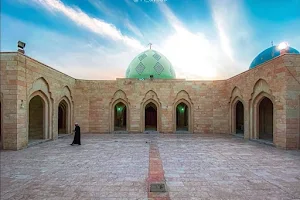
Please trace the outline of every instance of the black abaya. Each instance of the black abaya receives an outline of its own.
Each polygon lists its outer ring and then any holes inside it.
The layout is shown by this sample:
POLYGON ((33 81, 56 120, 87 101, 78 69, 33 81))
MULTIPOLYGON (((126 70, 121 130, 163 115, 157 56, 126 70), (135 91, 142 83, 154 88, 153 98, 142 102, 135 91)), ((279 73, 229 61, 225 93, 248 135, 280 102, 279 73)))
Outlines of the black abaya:
POLYGON ((72 143, 72 144, 76 144, 81 145, 80 138, 80 127, 77 125, 75 128, 75 132, 74 139, 72 143))

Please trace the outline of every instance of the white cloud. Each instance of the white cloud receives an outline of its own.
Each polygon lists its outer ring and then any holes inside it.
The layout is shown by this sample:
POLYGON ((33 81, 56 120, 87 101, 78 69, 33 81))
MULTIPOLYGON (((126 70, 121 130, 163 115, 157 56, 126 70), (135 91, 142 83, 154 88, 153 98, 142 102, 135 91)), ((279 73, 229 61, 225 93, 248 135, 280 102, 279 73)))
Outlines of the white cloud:
MULTIPOLYGON (((164 39, 159 47, 163 54, 165 54, 173 64, 177 73, 177 77, 191 79, 224 79, 239 73, 247 69, 247 64, 239 61, 234 57, 235 53, 232 43, 235 38, 230 37, 235 37, 242 38, 246 36, 245 32, 240 32, 233 29, 239 26, 231 19, 238 16, 229 16, 222 10, 225 10, 230 13, 238 11, 238 7, 228 7, 227 4, 216 4, 218 3, 212 5, 214 11, 213 13, 213 17, 216 24, 216 30, 220 38, 216 40, 209 39, 204 31, 195 33, 189 31, 170 9, 166 4, 159 4, 159 8, 173 28, 174 28, 175 32, 164 39), (238 35, 232 32, 236 31, 238 35), (232 22, 231 26, 227 25, 232 22)), ((244 27, 239 24, 240 28, 244 27)))
POLYGON ((97 10, 113 19, 117 21, 121 21, 127 28, 129 30, 137 36, 141 38, 143 38, 144 37, 140 30, 125 16, 124 13, 123 13, 118 10, 110 8, 103 3, 102 1, 88 0, 90 4, 94 6, 97 10))
POLYGON ((1 46, 3 51, 16 51, 17 47, 16 44, 19 38, 26 43, 25 54, 49 66, 75 78, 82 79, 90 79, 94 80, 101 79, 114 80, 117 78, 125 77, 126 70, 130 62, 130 61, 141 51, 133 48, 127 49, 125 51, 114 44, 108 47, 99 45, 99 41, 92 39, 80 39, 58 33, 48 29, 42 28, 30 23, 17 20, 13 18, 4 15, 0 15, 5 22, 6 29, 1 31, 3 38, 6 38, 5 42, 5 46, 1 46), (45 38, 47 38, 47 47, 45 44, 45 38))
POLYGON ((93 32, 116 41, 120 41, 132 48, 141 49, 143 49, 143 47, 139 41, 122 34, 114 25, 107 23, 101 19, 93 18, 89 16, 85 13, 79 9, 75 9, 65 5, 59 0, 33 0, 38 3, 39 3, 45 7, 45 8, 60 12, 62 13, 77 24, 77 25, 82 26, 93 32))
MULTIPOLYGON (((101 45, 97 40, 80 38, 71 38, 51 31, 30 26, 24 25, 22 36, 27 43, 27 52, 35 58, 65 73, 80 79, 113 79, 124 76, 127 67, 131 60, 139 53, 145 49, 138 40, 130 38, 122 33, 113 25, 98 19, 90 17, 79 9, 67 6, 58 0, 32 0, 45 7, 55 13, 62 13, 79 25, 101 36, 116 42, 108 46, 101 45), (52 38, 47 49, 42 48, 44 43, 43 38, 52 38), (23 33, 34 33, 26 38, 23 33), (72 48, 64 48, 72 43, 72 48), (125 43, 127 46, 126 51, 123 47, 125 43)), ((230 77, 239 73, 247 69, 251 61, 252 57, 249 59, 240 58, 239 55, 253 55, 248 53, 252 47, 241 48, 240 41, 244 44, 248 44, 249 40, 249 36, 248 27, 241 25, 243 17, 238 8, 230 5, 212 2, 212 8, 218 14, 213 14, 217 26, 218 22, 222 28, 223 34, 218 27, 215 32, 219 33, 220 38, 214 39, 207 37, 211 34, 203 31, 193 32, 189 31, 184 25, 165 4, 158 4, 160 9, 174 30, 168 30, 169 33, 163 37, 158 37, 154 44, 154 48, 164 54, 173 63, 178 78, 195 79, 222 79, 230 77), (240 14, 228 15, 221 10, 225 10, 230 13, 234 11, 240 14), (243 53, 237 51, 243 49, 243 53), (239 17, 238 21, 233 18, 239 17)), ((102 4, 101 9, 107 13, 109 9, 102 4)), ((14 34, 19 33, 15 29, 14 34)), ((129 4, 135 8, 136 5, 129 4)))

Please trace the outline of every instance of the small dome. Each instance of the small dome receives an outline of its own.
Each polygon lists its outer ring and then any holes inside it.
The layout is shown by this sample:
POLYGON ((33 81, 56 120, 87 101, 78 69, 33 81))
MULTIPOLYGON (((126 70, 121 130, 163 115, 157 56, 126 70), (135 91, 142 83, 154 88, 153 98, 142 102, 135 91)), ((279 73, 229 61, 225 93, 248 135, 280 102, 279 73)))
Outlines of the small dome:
MULTIPOLYGON (((277 48, 281 46, 273 46, 263 51, 259 54, 255 58, 252 62, 249 68, 250 69, 255 68, 256 66, 261 64, 276 57, 280 55, 280 48, 277 48)), ((290 53, 299 54, 299 51, 291 47, 287 46, 285 46, 286 48, 286 53, 290 53)))
POLYGON ((149 79, 151 74, 152 76, 153 74, 153 78, 158 79, 175 79, 176 75, 172 65, 168 59, 165 56, 158 52, 151 49, 148 50, 143 52, 138 55, 132 60, 127 69, 126 74, 126 78, 128 78, 149 79))

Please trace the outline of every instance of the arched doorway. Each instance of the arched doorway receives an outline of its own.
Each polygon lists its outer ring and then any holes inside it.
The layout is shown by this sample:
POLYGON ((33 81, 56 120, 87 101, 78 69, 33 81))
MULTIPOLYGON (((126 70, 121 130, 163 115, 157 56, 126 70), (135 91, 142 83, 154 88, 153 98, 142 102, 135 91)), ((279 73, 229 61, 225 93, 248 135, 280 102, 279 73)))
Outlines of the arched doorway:
POLYGON ((189 127, 188 120, 189 122, 188 115, 189 110, 187 105, 185 103, 181 103, 177 105, 176 110, 176 131, 188 131, 188 125, 189 127))
POLYGON ((68 130, 67 131, 68 115, 68 105, 66 101, 64 100, 63 100, 59 103, 58 110, 58 134, 67 134, 68 130))
POLYGON ((265 97, 264 97, 260 103, 259 106, 259 139, 273 141, 273 104, 271 100, 269 98, 265 97))
POLYGON ((45 139, 45 134, 44 129, 45 123, 45 103, 43 99, 38 95, 37 95, 30 100, 29 105, 29 124, 28 139, 30 140, 34 140, 45 139))
POLYGON ((244 107, 241 101, 238 101, 236 105, 235 115, 236 117, 236 125, 235 123, 236 130, 236 134, 244 134, 244 107))
POLYGON ((156 131, 157 129, 157 108, 155 104, 151 102, 147 104, 145 108, 145 130, 150 131, 156 131))
POLYGON ((120 102, 116 104, 114 108, 114 131, 126 131, 127 129, 127 108, 125 104, 121 102, 120 102))

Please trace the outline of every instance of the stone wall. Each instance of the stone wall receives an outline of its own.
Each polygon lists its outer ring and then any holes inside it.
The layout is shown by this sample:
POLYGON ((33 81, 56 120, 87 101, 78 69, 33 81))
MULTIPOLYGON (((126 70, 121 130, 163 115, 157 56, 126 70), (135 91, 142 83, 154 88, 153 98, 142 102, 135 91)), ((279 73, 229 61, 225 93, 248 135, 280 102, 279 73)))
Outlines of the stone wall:
MULTIPOLYGON (((295 126, 299 126, 299 119, 298 115, 299 111, 299 104, 300 86, 290 74, 289 76, 288 68, 292 68, 295 74, 299 67, 296 66, 300 57, 299 55, 294 55, 286 54, 273 59, 263 64, 227 80, 228 90, 228 96, 230 107, 229 118, 230 124, 234 124, 232 118, 233 107, 235 99, 241 100, 244 105, 245 111, 245 138, 258 139, 257 123, 258 115, 257 110, 256 110, 260 100, 264 97, 268 97, 272 101, 274 108, 274 126, 273 130, 274 140, 274 144, 279 147, 292 149, 299 145, 299 141, 295 140, 295 136, 299 138, 299 129, 295 129, 295 126), (292 106, 293 109, 289 109, 289 105, 291 102, 289 98, 293 98, 293 103, 297 105, 292 106), (294 138, 294 142, 289 141, 289 137, 294 138), (292 128, 288 128, 289 125, 292 128), (291 134, 292 136, 287 136, 291 134)), ((234 132, 231 126, 231 132, 234 132)))
POLYGON ((156 105, 158 112, 158 131, 162 133, 174 133, 176 129, 176 106, 183 101, 189 108, 189 131, 193 133, 222 134, 235 133, 234 108, 237 102, 241 101, 244 106, 244 118, 245 138, 258 139, 258 106, 263 97, 269 98, 274 106, 274 144, 279 147, 292 149, 300 147, 300 121, 300 88, 299 84, 300 76, 300 55, 282 55, 253 69, 247 71, 227 80, 211 81, 188 81, 180 79, 172 80, 141 80, 131 79, 99 80, 95 81, 75 79, 20 53, 1 53, 1 73, 2 141, 4 149, 18 149, 28 146, 29 101, 37 95, 42 99, 44 106, 44 122, 43 131, 45 139, 56 139, 58 134, 58 106, 61 101, 65 99, 68 109, 68 127, 69 133, 72 129, 75 121, 80 124, 82 132, 101 133, 108 133, 114 131, 114 106, 121 101, 127 108, 127 131, 134 133, 139 133, 144 131, 145 106, 151 102, 156 105))
POLYGON ((191 122, 190 132, 207 133, 226 133, 229 131, 228 122, 228 104, 226 99, 223 98, 226 96, 226 88, 225 81, 197 81, 175 80, 147 80, 125 79, 118 79, 115 81, 98 81, 76 80, 75 120, 80 123, 84 132, 103 133, 112 132, 113 120, 112 120, 114 105, 120 100, 125 101, 129 112, 129 132, 143 132, 144 128, 142 124, 145 103, 153 100, 160 106, 158 119, 159 123, 158 128, 159 132, 166 133, 175 132, 174 124, 176 123, 175 112, 175 105, 185 101, 190 108, 190 124, 191 122))
POLYGON ((293 149, 297 148, 300 149, 300 55, 287 55, 283 57, 286 68, 286 74, 285 78, 286 84, 286 91, 285 95, 286 107, 286 145, 288 149, 293 149))
POLYGON ((17 105, 21 103, 17 101, 18 91, 18 84, 19 82, 17 78, 19 73, 17 64, 18 58, 15 54, 11 53, 3 54, 2 52, 0 57, 1 61, 0 63, 1 69, 0 74, 1 80, 0 78, 1 86, 1 104, 2 108, 1 119, 1 125, 2 129, 1 133, 2 139, 2 147, 5 149, 16 149, 17 143, 17 135, 18 129, 17 125, 18 121, 17 122, 18 110, 17 105))
MULTIPOLYGON (((7 53, 3 52, 1 54, 1 92, 3 96, 1 103, 3 110, 2 112, 3 118, 2 144, 4 149, 20 149, 27 146, 28 142, 29 103, 32 98, 37 95, 41 97, 45 106, 45 122, 44 131, 45 139, 53 139, 57 138, 58 132, 58 109, 59 102, 63 99, 67 99, 70 112, 73 110, 73 97, 72 97, 75 79, 58 71, 35 60, 20 53, 14 52, 7 53)), ((69 126, 73 126, 73 113, 69 112, 69 126)))

